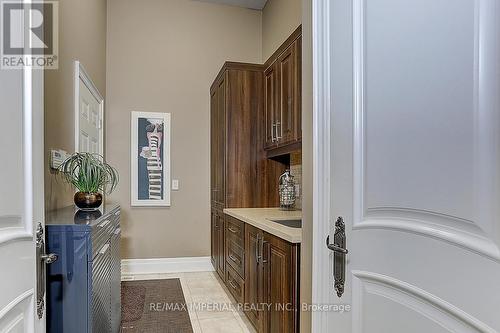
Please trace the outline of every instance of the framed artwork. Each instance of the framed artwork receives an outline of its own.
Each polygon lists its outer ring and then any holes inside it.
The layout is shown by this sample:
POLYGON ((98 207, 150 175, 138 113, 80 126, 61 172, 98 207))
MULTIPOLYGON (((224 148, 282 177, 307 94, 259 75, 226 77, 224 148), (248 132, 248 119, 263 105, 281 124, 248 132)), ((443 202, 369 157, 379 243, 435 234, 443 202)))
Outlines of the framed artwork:
POLYGON ((131 206, 170 206, 170 162, 171 118, 169 113, 132 112, 131 123, 131 206))

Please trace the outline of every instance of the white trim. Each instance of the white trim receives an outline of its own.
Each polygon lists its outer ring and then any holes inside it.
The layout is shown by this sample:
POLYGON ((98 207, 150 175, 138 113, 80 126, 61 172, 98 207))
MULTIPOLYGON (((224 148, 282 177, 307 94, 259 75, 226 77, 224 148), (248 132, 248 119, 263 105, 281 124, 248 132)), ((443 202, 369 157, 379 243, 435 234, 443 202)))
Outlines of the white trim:
POLYGON ((131 144, 130 148, 131 174, 131 206, 139 207, 162 206, 170 207, 171 203, 171 160, 170 156, 171 128, 171 113, 143 112, 132 111, 131 116, 131 144), (138 118, 152 118, 163 119, 164 124, 163 137, 163 151, 163 200, 138 200, 137 158, 138 132, 138 118))
POLYGON ((79 123, 80 109, 79 102, 80 90, 79 88, 80 84, 80 80, 85 84, 91 93, 99 102, 100 107, 99 110, 99 124, 100 128, 99 135, 99 139, 100 143, 99 148, 99 153, 104 156, 104 99, 97 88, 92 81, 90 77, 83 66, 79 61, 74 61, 74 118, 75 116, 74 125, 75 125, 74 132, 75 136, 74 147, 74 151, 77 152, 79 151, 79 123))
MULTIPOLYGON (((312 304, 329 304, 331 291, 325 289, 328 284, 330 274, 329 265, 324 264, 329 261, 330 254, 325 245, 325 240, 330 230, 331 215, 330 208, 330 147, 331 143, 330 134, 330 108, 331 104, 330 95, 330 0, 313 0, 313 7, 313 143, 313 228, 312 283, 312 304)), ((312 332, 328 332, 328 312, 317 311, 312 313, 312 332)))
POLYGON ((214 271, 210 258, 211 257, 182 257, 180 258, 161 258, 139 259, 122 259, 121 263, 122 271, 122 275, 135 274, 161 274, 170 273, 193 272, 201 272, 214 271))

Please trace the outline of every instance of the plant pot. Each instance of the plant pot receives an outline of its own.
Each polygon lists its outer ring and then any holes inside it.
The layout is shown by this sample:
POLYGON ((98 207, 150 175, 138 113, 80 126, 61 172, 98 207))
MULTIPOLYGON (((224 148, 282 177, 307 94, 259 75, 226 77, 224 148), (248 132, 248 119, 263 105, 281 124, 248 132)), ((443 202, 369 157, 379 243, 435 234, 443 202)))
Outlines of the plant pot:
POLYGON ((100 193, 77 192, 74 196, 74 201, 77 207, 78 207, 83 210, 94 210, 100 207, 102 203, 102 194, 100 193))

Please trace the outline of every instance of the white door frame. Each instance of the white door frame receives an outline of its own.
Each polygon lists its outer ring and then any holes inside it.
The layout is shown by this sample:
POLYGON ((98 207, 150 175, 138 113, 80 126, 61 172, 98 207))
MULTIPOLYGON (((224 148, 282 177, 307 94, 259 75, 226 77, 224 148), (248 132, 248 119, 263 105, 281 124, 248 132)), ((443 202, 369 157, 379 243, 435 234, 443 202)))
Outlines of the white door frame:
MULTIPOLYGON (((332 261, 328 259, 332 252, 327 249, 325 241, 330 231, 330 226, 333 221, 330 210, 331 176, 331 124, 330 115, 331 107, 330 56, 331 52, 330 25, 330 0, 313 0, 312 38, 313 42, 313 238, 312 261, 312 304, 330 304, 329 294, 333 292, 333 285, 331 290, 324 290, 323 286, 327 285, 329 274, 332 274, 332 266, 326 267, 321 263, 332 261)), ((312 332, 326 332, 328 328, 328 312, 315 310, 312 314, 312 332)))
POLYGON ((92 94, 99 102, 100 131, 99 138, 100 142, 99 146, 99 150, 104 157, 104 134, 103 136, 104 128, 104 99, 90 77, 87 73, 84 67, 81 62, 75 60, 74 65, 74 104, 75 132, 74 152, 79 152, 79 133, 80 97, 80 90, 79 86, 80 84, 80 80, 85 84, 92 94))

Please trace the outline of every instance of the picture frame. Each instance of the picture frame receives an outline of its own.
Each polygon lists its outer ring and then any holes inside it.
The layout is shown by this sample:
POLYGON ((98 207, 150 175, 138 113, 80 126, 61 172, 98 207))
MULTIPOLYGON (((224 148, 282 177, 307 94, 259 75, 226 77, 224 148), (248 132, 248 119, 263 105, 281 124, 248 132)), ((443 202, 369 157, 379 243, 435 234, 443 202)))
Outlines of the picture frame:
POLYGON ((145 112, 132 111, 131 116, 131 206, 165 206, 167 207, 171 205, 171 163, 170 159, 171 121, 171 113, 145 112))

